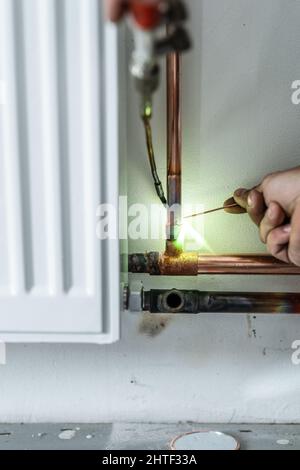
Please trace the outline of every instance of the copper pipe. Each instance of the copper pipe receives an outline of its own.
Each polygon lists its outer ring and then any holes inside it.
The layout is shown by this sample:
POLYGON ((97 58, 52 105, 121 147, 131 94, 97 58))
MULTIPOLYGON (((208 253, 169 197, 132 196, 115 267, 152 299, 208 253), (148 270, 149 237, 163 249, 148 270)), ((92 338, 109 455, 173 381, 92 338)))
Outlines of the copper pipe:
POLYGON ((177 256, 171 256, 166 253, 162 254, 155 252, 150 253, 129 255, 129 272, 136 273, 147 273, 152 275, 173 276, 195 276, 205 274, 213 274, 222 275, 227 274, 250 275, 300 275, 300 267, 284 263, 268 255, 227 255, 223 256, 205 255, 195 252, 187 253, 183 253, 177 256))
POLYGON ((269 275, 280 274, 300 274, 300 268, 294 265, 284 263, 268 255, 239 255, 217 256, 212 256, 198 255, 198 274, 265 274, 269 275))
MULTIPOLYGON (((181 57, 179 53, 172 53, 167 56, 167 191, 168 205, 171 209, 168 216, 167 237, 168 241, 173 241, 177 239, 179 230, 179 226, 181 222, 181 195, 182 153, 182 128, 181 105, 181 57)), ((172 244, 167 243, 167 251, 172 248, 172 244)))
POLYGON ((265 274, 269 275, 284 274, 300 274, 300 268, 283 263, 278 260, 267 255, 236 255, 214 256, 195 253, 183 253, 181 249, 177 248, 175 243, 180 229, 181 219, 182 167, 182 131, 181 98, 181 57, 179 53, 172 53, 167 56, 167 195, 169 208, 173 208, 168 215, 166 252, 163 254, 155 253, 130 255, 129 260, 129 272, 145 272, 156 275, 193 276, 201 274, 265 274))

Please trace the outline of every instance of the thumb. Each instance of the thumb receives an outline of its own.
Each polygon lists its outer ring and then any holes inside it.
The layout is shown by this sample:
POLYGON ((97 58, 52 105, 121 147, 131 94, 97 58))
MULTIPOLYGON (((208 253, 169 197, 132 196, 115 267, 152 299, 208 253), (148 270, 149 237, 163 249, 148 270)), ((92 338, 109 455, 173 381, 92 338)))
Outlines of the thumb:
POLYGON ((234 193, 234 197, 233 197, 229 199, 224 202, 224 209, 227 213, 236 214, 242 214, 247 212, 247 206, 248 208, 247 202, 248 196, 250 192, 249 190, 243 189, 239 189, 234 193), (226 207, 234 204, 238 204, 238 206, 236 207, 226 207))
POLYGON ((259 226, 265 214, 266 207, 263 194, 256 189, 249 190, 245 189, 241 189, 237 190, 234 194, 234 200, 247 212, 254 223, 259 226))
POLYGON ((241 207, 247 211, 248 205, 248 197, 251 191, 243 188, 236 190, 233 197, 236 203, 241 207))

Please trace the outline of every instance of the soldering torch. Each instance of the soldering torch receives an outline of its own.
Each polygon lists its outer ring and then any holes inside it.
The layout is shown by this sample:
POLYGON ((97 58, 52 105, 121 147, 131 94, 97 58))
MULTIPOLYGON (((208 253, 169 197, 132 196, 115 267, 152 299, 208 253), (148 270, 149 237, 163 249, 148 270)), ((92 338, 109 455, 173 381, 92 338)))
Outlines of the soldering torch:
POLYGON ((142 116, 151 117, 152 111, 152 97, 154 93, 158 88, 160 83, 160 68, 159 59, 166 54, 173 52, 183 52, 191 48, 191 41, 184 24, 188 17, 187 9, 184 0, 129 0, 127 9, 130 19, 131 28, 133 32, 134 46, 130 70, 134 80, 136 88, 141 98, 141 112, 142 116))

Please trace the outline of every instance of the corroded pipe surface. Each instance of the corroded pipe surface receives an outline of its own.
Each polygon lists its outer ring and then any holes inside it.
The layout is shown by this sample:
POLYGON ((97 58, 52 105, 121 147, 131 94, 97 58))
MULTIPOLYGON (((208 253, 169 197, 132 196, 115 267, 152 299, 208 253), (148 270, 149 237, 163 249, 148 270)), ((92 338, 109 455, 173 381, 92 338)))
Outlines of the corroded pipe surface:
POLYGON ((231 274, 248 275, 252 274, 257 275, 300 275, 300 267, 292 265, 286 264, 268 255, 227 255, 221 256, 205 255, 195 252, 178 254, 178 256, 170 256, 164 253, 153 252, 151 253, 129 255, 129 272, 134 273, 147 273, 152 275, 171 276, 195 276, 205 274, 217 274, 222 275, 231 274))
POLYGON ((235 313, 268 314, 300 314, 300 295, 296 293, 276 293, 270 292, 266 293, 236 292, 209 292, 193 290, 174 290, 153 290, 143 293, 143 299, 142 306, 143 310, 153 313, 189 314, 210 313, 235 313))

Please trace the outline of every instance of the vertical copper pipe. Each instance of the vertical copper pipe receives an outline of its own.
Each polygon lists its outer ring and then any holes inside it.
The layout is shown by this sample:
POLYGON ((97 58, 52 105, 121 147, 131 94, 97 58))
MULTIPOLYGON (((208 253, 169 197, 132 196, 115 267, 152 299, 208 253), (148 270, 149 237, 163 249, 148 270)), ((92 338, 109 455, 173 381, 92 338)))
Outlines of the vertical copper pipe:
POLYGON ((173 246, 172 241, 176 240, 178 236, 179 226, 181 222, 181 185, 182 163, 182 127, 181 104, 181 57, 179 53, 170 53, 167 58, 167 188, 168 206, 173 210, 169 210, 167 233, 167 252, 173 251, 173 246))

